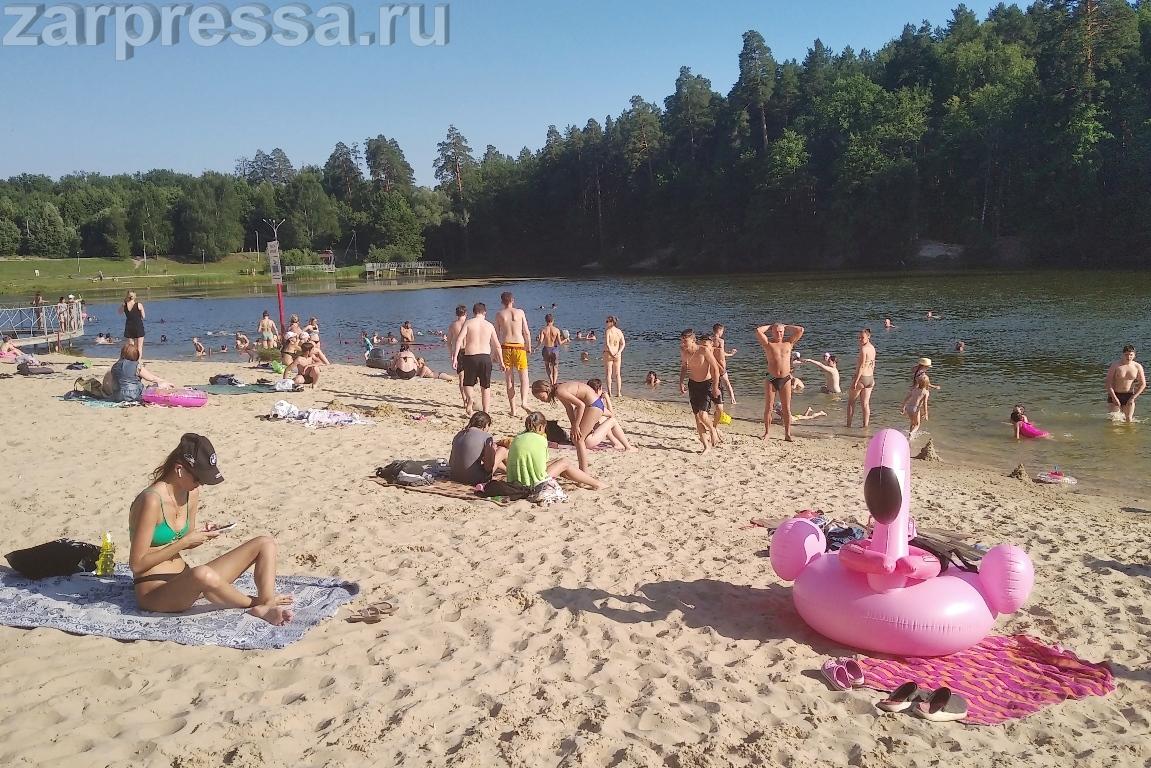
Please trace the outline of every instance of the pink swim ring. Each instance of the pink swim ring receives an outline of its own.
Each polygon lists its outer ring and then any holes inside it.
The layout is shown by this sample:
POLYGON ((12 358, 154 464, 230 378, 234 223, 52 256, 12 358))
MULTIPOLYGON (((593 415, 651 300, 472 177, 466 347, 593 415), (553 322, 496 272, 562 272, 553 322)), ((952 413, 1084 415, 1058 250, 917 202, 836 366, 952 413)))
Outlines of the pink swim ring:
POLYGON ((802 619, 819 633, 851 647, 890 654, 927 657, 950 654, 974 645, 986 636, 1000 613, 1012 613, 1023 605, 1030 593, 1035 579, 1031 560, 1023 550, 1012 545, 998 545, 984 555, 977 574, 942 565, 934 554, 908 544, 915 534, 909 511, 910 487, 910 450, 905 435, 890 429, 879 432, 870 442, 864 468, 864 499, 874 522, 869 538, 845 546, 838 552, 826 552, 824 533, 809 520, 797 518, 785 522, 772 534, 771 566, 783 580, 794 581, 793 600, 802 619))

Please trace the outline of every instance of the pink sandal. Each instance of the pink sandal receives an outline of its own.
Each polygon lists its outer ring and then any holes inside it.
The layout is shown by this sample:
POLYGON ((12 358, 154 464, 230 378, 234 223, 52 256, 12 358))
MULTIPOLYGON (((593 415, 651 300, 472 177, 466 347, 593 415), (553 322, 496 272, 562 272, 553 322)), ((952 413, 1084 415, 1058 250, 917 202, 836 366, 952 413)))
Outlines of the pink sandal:
POLYGON ((852 688, 851 680, 845 667, 835 659, 830 659, 822 665, 821 670, 823 676, 828 683, 836 690, 848 690, 852 688))
POLYGON ((865 679, 861 667, 854 659, 843 657, 828 660, 821 666, 821 673, 830 685, 837 690, 845 690, 864 685, 865 679))

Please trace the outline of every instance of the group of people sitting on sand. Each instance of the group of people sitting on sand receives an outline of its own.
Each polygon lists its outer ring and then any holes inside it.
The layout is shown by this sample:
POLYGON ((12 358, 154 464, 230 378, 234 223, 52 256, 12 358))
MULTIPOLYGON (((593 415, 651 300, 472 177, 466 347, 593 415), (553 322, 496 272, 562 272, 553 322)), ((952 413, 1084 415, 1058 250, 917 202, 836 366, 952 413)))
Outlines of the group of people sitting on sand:
POLYGON ((446 373, 438 373, 429 366, 424 358, 415 356, 408 344, 403 343, 384 369, 390 377, 406 380, 417 378, 430 378, 453 382, 456 378, 446 373))
POLYGON ((497 477, 503 477, 509 484, 532 491, 549 480, 565 479, 593 490, 599 490, 605 487, 603 483, 565 458, 550 460, 546 416, 541 412, 535 411, 528 414, 523 432, 513 438, 505 438, 497 441, 489 432, 492 421, 487 412, 479 411, 471 415, 466 427, 453 438, 449 462, 449 473, 452 480, 469 485, 484 485, 497 477))

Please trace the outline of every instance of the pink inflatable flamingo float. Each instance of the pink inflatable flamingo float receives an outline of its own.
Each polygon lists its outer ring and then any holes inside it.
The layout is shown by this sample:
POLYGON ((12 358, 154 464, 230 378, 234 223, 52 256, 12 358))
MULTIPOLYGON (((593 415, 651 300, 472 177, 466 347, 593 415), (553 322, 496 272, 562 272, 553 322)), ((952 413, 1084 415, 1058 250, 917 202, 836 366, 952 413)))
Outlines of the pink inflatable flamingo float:
POLYGON ((907 656, 937 656, 953 653, 976 644, 988 634, 998 614, 1016 612, 1028 598, 1035 580, 1031 558, 1018 546, 999 544, 984 555, 977 574, 953 568, 945 568, 933 554, 909 545, 916 532, 909 511, 911 470, 909 444, 901 432, 885 429, 874 436, 868 447, 864 470, 864 499, 874 523, 870 538, 844 546, 839 552, 827 552, 823 531, 809 520, 797 518, 787 521, 773 533, 770 552, 773 569, 783 580, 794 581, 793 596, 798 613, 817 632, 846 645, 872 651, 907 656))

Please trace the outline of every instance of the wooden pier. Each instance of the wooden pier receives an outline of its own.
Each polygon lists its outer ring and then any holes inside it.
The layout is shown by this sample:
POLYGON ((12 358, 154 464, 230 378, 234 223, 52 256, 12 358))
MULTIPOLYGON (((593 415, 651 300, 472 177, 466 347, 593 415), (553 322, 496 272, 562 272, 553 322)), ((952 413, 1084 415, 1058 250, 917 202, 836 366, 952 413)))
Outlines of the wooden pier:
POLYGON ((369 279, 392 278, 402 276, 443 276, 446 272, 442 262, 438 261, 421 261, 413 262, 364 263, 365 276, 369 279))

